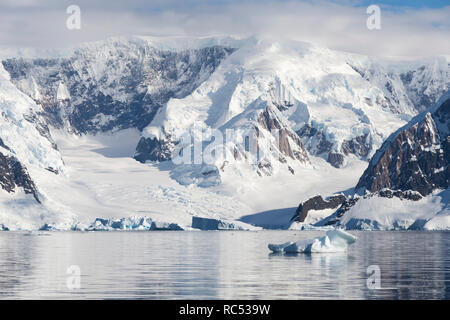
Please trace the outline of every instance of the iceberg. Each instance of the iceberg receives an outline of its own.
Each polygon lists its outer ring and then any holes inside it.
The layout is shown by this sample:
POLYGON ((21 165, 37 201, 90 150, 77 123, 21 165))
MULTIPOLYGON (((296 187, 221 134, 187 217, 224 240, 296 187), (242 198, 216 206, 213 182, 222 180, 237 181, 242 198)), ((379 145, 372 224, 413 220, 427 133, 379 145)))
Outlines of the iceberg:
POLYGON ((353 235, 349 233, 339 229, 335 229, 327 232, 325 236, 312 239, 302 240, 295 242, 288 242, 281 244, 269 244, 268 247, 270 250, 276 253, 309 253, 332 252, 345 252, 350 244, 354 243, 357 238, 353 235))

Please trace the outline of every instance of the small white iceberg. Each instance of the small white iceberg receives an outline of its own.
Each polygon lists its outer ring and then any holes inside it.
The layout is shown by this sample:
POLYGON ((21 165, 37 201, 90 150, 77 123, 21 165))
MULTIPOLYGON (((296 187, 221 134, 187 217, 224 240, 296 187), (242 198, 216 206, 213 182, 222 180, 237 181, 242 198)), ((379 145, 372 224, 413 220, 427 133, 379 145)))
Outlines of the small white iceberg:
POLYGON ((338 229, 327 231, 325 236, 312 239, 301 240, 296 242, 287 242, 283 244, 269 244, 268 247, 270 250, 276 253, 309 253, 332 252, 345 252, 348 246, 356 241, 357 237, 345 231, 338 229))

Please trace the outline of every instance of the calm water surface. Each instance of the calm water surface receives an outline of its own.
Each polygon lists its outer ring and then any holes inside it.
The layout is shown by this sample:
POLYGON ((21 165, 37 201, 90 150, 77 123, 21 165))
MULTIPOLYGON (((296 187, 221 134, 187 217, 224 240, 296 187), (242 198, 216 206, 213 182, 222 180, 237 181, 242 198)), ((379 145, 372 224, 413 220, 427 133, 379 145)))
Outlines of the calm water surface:
POLYGON ((321 236, 323 232, 262 231, 258 232, 59 232, 37 235, 18 232, 0 232, 0 299, 28 298, 39 299, 86 299, 118 298, 141 299, 450 299, 450 233, 440 232, 351 232, 359 237, 357 241, 345 254, 272 255, 267 248, 267 243, 310 238, 321 236), (367 267, 376 265, 380 269, 381 289, 369 289, 367 285, 367 267), (81 272, 80 288, 68 289, 67 282, 70 276, 67 271, 70 266, 78 266, 81 272))

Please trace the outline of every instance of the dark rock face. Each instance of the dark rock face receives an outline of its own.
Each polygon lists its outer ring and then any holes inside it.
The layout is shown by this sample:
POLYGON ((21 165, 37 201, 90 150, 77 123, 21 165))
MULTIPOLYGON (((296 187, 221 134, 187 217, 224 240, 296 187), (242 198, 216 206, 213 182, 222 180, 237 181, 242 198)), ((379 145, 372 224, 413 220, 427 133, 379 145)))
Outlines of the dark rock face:
MULTIPOLYGON (((417 201, 437 189, 447 189, 449 185, 450 174, 449 170, 450 154, 450 93, 446 93, 437 104, 413 119, 406 125, 390 136, 372 158, 367 168, 361 177, 355 189, 357 193, 363 194, 361 198, 357 196, 346 199, 338 210, 332 215, 322 221, 322 225, 339 225, 341 217, 361 199, 376 197, 392 198, 396 197, 403 200, 417 201)), ((378 228, 378 223, 369 220, 351 219, 345 226, 351 229, 378 228)), ((410 228, 422 228, 423 222, 419 221, 410 228)), ((394 224, 395 228, 403 228, 394 224)))
POLYGON ((7 151, 11 151, 11 150, 4 142, 0 137, 0 147, 1 147, 7 150, 7 151))
POLYGON ((56 144, 51 135, 50 130, 46 122, 45 118, 41 115, 40 115, 32 113, 24 115, 25 120, 33 124, 41 136, 42 136, 48 140, 51 144, 53 148, 53 149, 58 150, 57 144, 56 144))
POLYGON ((389 137, 373 157, 369 165, 356 186, 356 190, 361 192, 368 191, 373 193, 385 188, 403 191, 411 190, 419 192, 423 196, 430 194, 434 190, 448 188, 450 176, 449 166, 450 158, 450 98, 414 119, 410 123, 389 137))
POLYGON ((141 130, 149 124, 157 110, 172 97, 181 98, 194 91, 234 49, 220 46, 215 46, 194 50, 187 50, 178 52, 166 51, 153 48, 145 41, 132 40, 128 41, 106 42, 98 46, 78 49, 72 57, 53 59, 9 59, 2 62, 5 69, 10 73, 12 82, 22 91, 43 107, 48 123, 58 128, 63 127, 78 133, 105 131, 135 127, 141 130))
POLYGON ((324 133, 309 124, 307 124, 296 132, 298 136, 305 140, 313 141, 313 140, 317 141, 316 145, 314 146, 311 145, 307 146, 308 150, 315 155, 319 155, 330 152, 331 148, 332 148, 333 144, 327 140, 324 133))
POLYGON ((302 162, 310 162, 306 151, 298 135, 283 123, 271 109, 269 106, 260 115, 258 119, 258 124, 264 129, 270 132, 276 131, 278 134, 278 147, 282 155, 287 156, 293 159, 298 160, 302 162))
POLYGON ((346 155, 353 154, 363 158, 367 157, 370 151, 371 147, 371 142, 368 134, 360 136, 358 136, 350 140, 344 140, 341 146, 342 152, 346 155))
MULTIPOLYGON (((265 104, 265 108, 255 111, 255 117, 249 120, 245 119, 249 122, 248 130, 244 134, 248 135, 244 137, 243 143, 238 143, 234 146, 233 155, 236 160, 242 160, 247 159, 250 153, 255 156, 255 168, 258 175, 263 176, 269 176, 273 174, 275 161, 287 165, 289 159, 297 161, 301 163, 309 163, 309 157, 299 137, 289 126, 283 119, 276 106, 269 105, 264 101, 260 101, 265 104), (270 141, 271 145, 267 148, 265 144, 269 138, 275 138, 270 141)), ((178 141, 176 136, 172 136, 163 130, 162 134, 164 138, 141 138, 134 158, 140 162, 153 161, 164 161, 172 159, 176 151, 176 147, 180 141, 178 141)), ((285 165, 291 174, 295 174, 294 168, 285 165)), ((222 171, 227 162, 225 162, 220 167, 222 171)), ((218 170, 205 175, 218 173, 218 170)))
POLYGON ((332 151, 333 143, 328 141, 324 133, 310 124, 305 124, 300 130, 296 131, 297 134, 301 139, 310 153, 317 156, 322 156, 332 165, 337 168, 343 167, 345 156, 352 154, 363 159, 367 158, 372 148, 372 141, 369 134, 361 135, 349 140, 345 140, 341 143, 340 152, 332 151))
POLYGON ((341 145, 341 153, 333 152, 329 152, 327 157, 327 161, 332 165, 337 168, 343 167, 345 156, 352 154, 362 159, 366 159, 369 154, 372 146, 371 136, 367 134, 358 136, 350 140, 344 140, 341 145))
POLYGON ((4 190, 9 193, 14 193, 17 187, 21 187, 26 194, 32 194, 38 203, 40 203, 36 186, 31 178, 28 173, 27 169, 15 158, 11 156, 6 156, 0 153, 0 187, 4 190))
POLYGON ((311 198, 301 203, 297 209, 295 214, 290 221, 304 222, 308 214, 308 211, 313 210, 317 210, 332 209, 336 208, 341 205, 346 201, 346 197, 343 195, 337 195, 329 197, 325 200, 319 195, 311 198))
POLYGON ((170 140, 159 140, 155 138, 141 138, 137 146, 135 155, 134 159, 140 162, 144 163, 147 161, 163 161, 170 160, 172 156, 174 145, 170 140))
POLYGON ((325 225, 335 225, 339 223, 341 217, 352 207, 358 202, 360 198, 348 198, 343 201, 343 202, 341 206, 337 209, 335 213, 324 220, 323 223, 325 225))
POLYGON ((378 192, 378 196, 387 198, 391 198, 395 197, 408 200, 417 201, 423 198, 420 194, 421 193, 414 192, 410 190, 402 192, 402 191, 397 190, 383 189, 378 192))
POLYGON ((346 199, 338 210, 337 209, 336 215, 338 218, 342 217, 345 212, 346 212, 358 202, 359 198, 349 198, 347 199, 346 199))
POLYGON ((327 161, 333 166, 337 168, 341 168, 344 163, 344 155, 340 153, 335 153, 332 152, 328 153, 327 161))

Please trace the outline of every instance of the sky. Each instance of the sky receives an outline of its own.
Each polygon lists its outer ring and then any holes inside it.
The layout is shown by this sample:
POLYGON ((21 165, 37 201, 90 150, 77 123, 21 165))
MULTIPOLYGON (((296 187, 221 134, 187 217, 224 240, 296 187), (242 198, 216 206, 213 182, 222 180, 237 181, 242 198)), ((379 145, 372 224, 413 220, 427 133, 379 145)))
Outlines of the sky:
POLYGON ((306 41, 319 44, 334 49, 376 56, 393 56, 410 57, 444 55, 450 55, 450 0, 383 0, 377 1, 361 0, 188 0, 26 0, 0 0, 0 47, 26 47, 57 48, 75 46, 79 43, 104 39, 113 36, 147 35, 156 36, 213 36, 218 35, 255 36, 306 41), (369 15, 366 11, 368 6, 373 4, 380 5, 380 29, 369 30, 366 23, 369 15), (66 12, 68 7, 75 4, 79 6, 81 26, 79 30, 68 30, 66 22, 70 15, 66 12))

